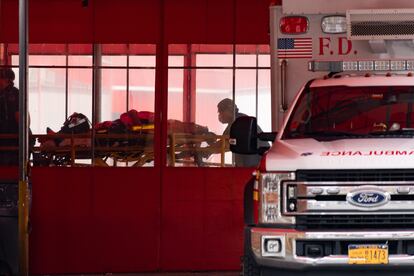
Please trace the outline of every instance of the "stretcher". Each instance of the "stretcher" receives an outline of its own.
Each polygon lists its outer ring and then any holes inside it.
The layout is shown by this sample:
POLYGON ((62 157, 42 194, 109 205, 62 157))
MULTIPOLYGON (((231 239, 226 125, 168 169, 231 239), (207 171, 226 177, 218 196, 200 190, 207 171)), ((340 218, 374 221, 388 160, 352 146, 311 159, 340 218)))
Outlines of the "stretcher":
MULTIPOLYGON (((110 133, 106 130, 97 130, 93 137, 93 132, 81 134, 60 134, 56 133, 44 135, 33 135, 41 143, 33 148, 33 166, 75 166, 130 167, 141 167, 151 164, 154 160, 154 124, 133 126, 126 133, 110 133), (95 141, 93 146, 91 140, 95 141)), ((185 123, 174 120, 168 120, 168 142, 167 146, 169 166, 215 166, 225 166, 225 153, 228 149, 228 137, 216 135, 208 131, 208 128, 192 123, 185 123), (209 157, 214 154, 220 154, 220 161, 215 162, 209 161, 209 157)))
POLYGON ((169 134, 169 156, 168 160, 170 166, 184 165, 188 166, 211 167, 225 167, 225 152, 229 150, 228 137, 224 135, 204 134, 174 133, 169 134), (220 154, 220 162, 213 162, 209 161, 209 157, 214 154, 220 154))
POLYGON ((99 166, 143 166, 153 161, 154 157, 153 148, 153 134, 154 126, 137 127, 130 132, 120 134, 106 133, 97 133, 93 135, 93 133, 81 134, 60 134, 34 135, 37 139, 42 141, 39 145, 34 147, 33 152, 33 165, 38 166, 88 166, 92 165, 99 166), (94 146, 90 141, 95 140, 94 146), (61 140, 58 144, 54 141, 61 140))

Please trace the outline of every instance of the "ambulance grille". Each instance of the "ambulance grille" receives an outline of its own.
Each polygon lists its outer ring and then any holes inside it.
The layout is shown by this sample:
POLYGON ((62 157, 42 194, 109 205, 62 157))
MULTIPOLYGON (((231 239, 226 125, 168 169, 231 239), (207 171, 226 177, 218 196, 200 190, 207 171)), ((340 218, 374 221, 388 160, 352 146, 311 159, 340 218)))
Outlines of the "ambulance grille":
POLYGON ((312 215, 296 216, 296 227, 298 230, 343 229, 378 229, 379 227, 382 229, 402 229, 400 228, 409 229, 407 228, 414 229, 414 215, 410 214, 404 214, 396 215, 398 214, 380 215, 368 215, 312 215))
POLYGON ((398 169, 394 170, 298 170, 296 173, 296 177, 298 181, 306 181, 310 182, 315 181, 332 181, 345 182, 366 181, 371 182, 378 181, 376 182, 389 181, 414 181, 414 170, 405 170, 398 169))
POLYGON ((389 37, 401 36, 414 35, 414 22, 362 22, 360 23, 353 23, 351 26, 351 36, 391 36, 389 37))
POLYGON ((351 10, 347 12, 347 26, 349 38, 355 40, 388 40, 386 39, 401 40, 414 39, 414 9, 406 9, 396 10, 380 9, 378 10, 351 10))

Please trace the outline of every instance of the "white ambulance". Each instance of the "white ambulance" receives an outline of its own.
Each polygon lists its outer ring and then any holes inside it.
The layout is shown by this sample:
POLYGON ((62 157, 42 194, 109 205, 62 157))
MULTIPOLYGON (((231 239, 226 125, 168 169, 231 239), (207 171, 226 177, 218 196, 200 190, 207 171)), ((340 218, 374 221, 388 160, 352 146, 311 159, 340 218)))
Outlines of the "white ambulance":
POLYGON ((285 0, 281 6, 271 6, 270 11, 272 63, 273 128, 278 132, 257 134, 255 118, 241 117, 232 125, 230 142, 232 151, 244 154, 265 152, 259 169, 245 190, 245 251, 243 259, 243 275, 290 275, 304 270, 315 271, 316 275, 322 270, 335 271, 345 269, 389 270, 414 268, 414 0, 350 0, 344 1, 322 0, 285 0), (257 139, 274 140, 271 149, 257 149, 257 139))

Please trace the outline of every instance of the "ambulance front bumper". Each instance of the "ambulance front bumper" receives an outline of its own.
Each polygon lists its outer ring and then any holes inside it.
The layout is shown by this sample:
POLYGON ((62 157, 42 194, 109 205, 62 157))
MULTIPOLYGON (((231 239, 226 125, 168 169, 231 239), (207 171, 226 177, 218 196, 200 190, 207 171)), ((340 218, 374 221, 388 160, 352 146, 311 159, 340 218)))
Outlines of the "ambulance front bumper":
MULTIPOLYGON (((344 241, 357 244, 374 244, 391 242, 401 248, 393 249, 394 253, 390 250, 387 265, 375 265, 375 267, 389 268, 414 266, 414 252, 407 250, 407 244, 414 247, 414 231, 361 231, 309 232, 290 229, 260 228, 248 228, 246 232, 246 241, 250 243, 250 248, 257 264, 264 267, 270 267, 288 269, 296 269, 342 267, 369 267, 372 265, 359 265, 349 264, 349 259, 347 254, 335 254, 333 249, 331 254, 321 254, 324 256, 307 256, 303 249, 299 252, 297 245, 309 244, 309 246, 321 244, 340 244, 344 241), (280 241, 280 247, 279 252, 269 252, 265 245, 268 240, 276 241, 280 241)), ((348 249, 341 249, 342 253, 348 249)))

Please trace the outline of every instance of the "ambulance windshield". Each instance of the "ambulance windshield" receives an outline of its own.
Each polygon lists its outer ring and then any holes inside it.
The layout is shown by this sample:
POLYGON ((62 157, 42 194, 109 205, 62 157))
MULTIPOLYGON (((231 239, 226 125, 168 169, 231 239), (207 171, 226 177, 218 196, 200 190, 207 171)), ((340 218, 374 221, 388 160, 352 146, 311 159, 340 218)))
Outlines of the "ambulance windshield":
POLYGON ((410 137, 414 136, 414 87, 406 86, 393 86, 389 87, 381 86, 359 87, 335 86, 319 87, 310 88, 302 93, 290 118, 284 132, 282 139, 314 138, 318 140, 329 140, 349 138, 410 137))

